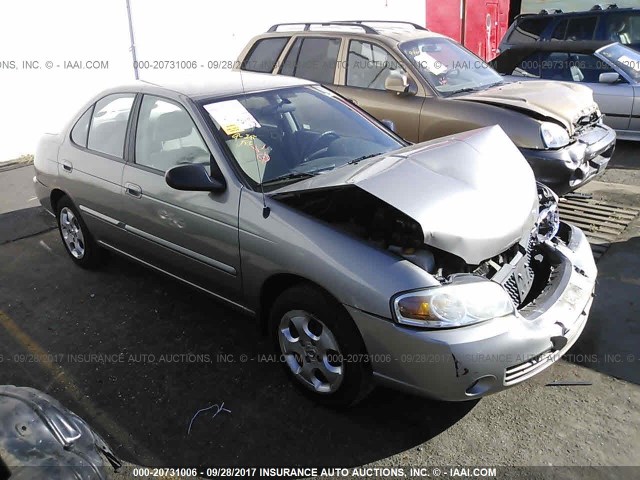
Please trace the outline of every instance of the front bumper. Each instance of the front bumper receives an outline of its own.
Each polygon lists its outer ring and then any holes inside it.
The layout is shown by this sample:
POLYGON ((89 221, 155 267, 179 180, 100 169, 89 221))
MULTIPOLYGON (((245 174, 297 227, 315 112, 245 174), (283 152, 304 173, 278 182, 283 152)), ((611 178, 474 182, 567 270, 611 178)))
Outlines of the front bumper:
POLYGON ((616 135, 614 130, 604 125, 596 125, 577 137, 576 141, 564 148, 544 150, 528 149, 520 149, 523 154, 533 169, 536 179, 553 189, 556 194, 563 195, 580 187, 602 174, 606 168, 615 149, 616 135))
POLYGON ((582 231, 566 224, 568 244, 549 242, 544 246, 557 267, 549 279, 548 285, 533 302, 516 314, 471 326, 444 330, 426 330, 409 328, 347 306, 361 333, 367 348, 374 375, 378 383, 432 398, 451 401, 469 400, 500 391, 536 375, 559 359, 577 340, 586 323, 593 296, 597 271, 589 245, 582 231))

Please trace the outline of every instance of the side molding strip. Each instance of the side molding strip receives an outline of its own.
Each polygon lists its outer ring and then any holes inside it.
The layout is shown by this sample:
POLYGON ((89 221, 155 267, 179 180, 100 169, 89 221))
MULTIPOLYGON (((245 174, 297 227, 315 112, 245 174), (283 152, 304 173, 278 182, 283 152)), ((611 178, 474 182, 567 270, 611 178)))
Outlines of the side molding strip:
POLYGON ((249 315, 255 315, 254 311, 246 307, 227 298, 215 293, 185 279, 147 262, 141 259, 119 249, 103 241, 98 240, 98 243, 106 248, 118 253, 146 266, 195 288, 222 301, 231 305, 249 315))

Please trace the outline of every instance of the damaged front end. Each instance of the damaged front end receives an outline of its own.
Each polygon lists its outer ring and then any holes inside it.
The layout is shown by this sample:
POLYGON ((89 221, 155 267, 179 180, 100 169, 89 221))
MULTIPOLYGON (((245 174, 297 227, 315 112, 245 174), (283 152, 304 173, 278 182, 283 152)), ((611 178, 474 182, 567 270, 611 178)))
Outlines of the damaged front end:
POLYGON ((347 174, 315 178, 275 192, 273 198, 385 252, 399 261, 409 261, 429 274, 434 281, 401 291, 390 298, 390 320, 371 315, 362 309, 346 306, 372 353, 391 354, 394 358, 421 359, 403 362, 371 362, 379 383, 430 397, 452 401, 465 400, 497 392, 539 373, 561 357, 576 341, 584 327, 593 296, 597 270, 585 235, 577 228, 560 221, 557 196, 547 187, 536 182, 525 160, 500 129, 484 129, 395 152, 347 174))

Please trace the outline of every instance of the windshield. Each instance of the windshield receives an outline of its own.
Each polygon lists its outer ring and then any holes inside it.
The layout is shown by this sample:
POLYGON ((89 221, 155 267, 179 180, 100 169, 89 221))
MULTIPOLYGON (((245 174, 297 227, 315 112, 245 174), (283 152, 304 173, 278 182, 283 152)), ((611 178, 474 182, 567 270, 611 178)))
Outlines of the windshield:
POLYGON ((424 38, 403 43, 399 47, 407 59, 418 69, 429 84, 438 92, 445 96, 463 92, 481 90, 485 89, 491 86, 503 83, 502 77, 483 61, 461 46, 449 39, 437 38, 424 38))
POLYGON ((630 77, 636 83, 640 82, 640 53, 632 49, 617 43, 600 49, 597 53, 602 56, 630 77))
POLYGON ((299 87, 248 94, 204 104, 204 108, 212 119, 215 127, 245 177, 256 187, 261 184, 266 191, 355 162, 406 146, 399 139, 361 114, 336 95, 320 87, 299 87))

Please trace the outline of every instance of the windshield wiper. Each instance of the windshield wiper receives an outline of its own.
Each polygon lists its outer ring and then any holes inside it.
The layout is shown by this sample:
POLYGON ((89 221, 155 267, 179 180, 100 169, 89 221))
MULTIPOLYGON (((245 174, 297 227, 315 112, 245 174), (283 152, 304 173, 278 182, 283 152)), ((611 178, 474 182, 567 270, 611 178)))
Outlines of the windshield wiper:
POLYGON ((262 183, 263 186, 265 186, 284 182, 292 180, 300 180, 314 176, 314 173, 304 172, 292 172, 294 173, 289 173, 279 176, 273 178, 269 180, 262 183))
POLYGON ((366 159, 375 157, 381 155, 386 152, 377 152, 379 153, 375 153, 362 156, 349 161, 347 164, 356 164, 366 159))

